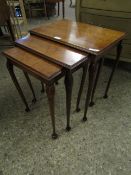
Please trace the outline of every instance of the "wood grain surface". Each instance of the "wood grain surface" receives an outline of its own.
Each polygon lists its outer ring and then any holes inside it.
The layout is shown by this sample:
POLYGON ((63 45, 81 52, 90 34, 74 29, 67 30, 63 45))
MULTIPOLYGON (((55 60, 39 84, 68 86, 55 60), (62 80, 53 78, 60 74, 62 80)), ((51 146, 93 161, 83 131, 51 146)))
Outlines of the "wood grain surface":
POLYGON ((26 51, 20 48, 16 47, 14 48, 12 48, 7 50, 2 53, 11 60, 19 65, 23 66, 39 75, 40 76, 47 79, 51 79, 50 78, 55 76, 61 73, 62 69, 62 67, 53 63, 48 61, 48 60, 41 58, 40 57, 26 51))
POLYGON ((28 36, 30 37, 20 39, 15 42, 18 46, 23 48, 35 54, 37 54, 47 59, 64 67, 71 69, 78 65, 86 60, 87 60, 87 54, 83 52, 71 48, 63 45, 56 42, 51 41, 40 37, 34 36, 28 36))
POLYGON ((89 24, 82 23, 69 20, 58 20, 60 21, 56 21, 50 24, 44 25, 37 28, 32 29, 30 32, 32 34, 53 40, 75 48, 96 55, 102 54, 107 49, 114 46, 114 45, 125 37, 125 33, 123 32, 118 31, 104 28, 96 26, 89 24))

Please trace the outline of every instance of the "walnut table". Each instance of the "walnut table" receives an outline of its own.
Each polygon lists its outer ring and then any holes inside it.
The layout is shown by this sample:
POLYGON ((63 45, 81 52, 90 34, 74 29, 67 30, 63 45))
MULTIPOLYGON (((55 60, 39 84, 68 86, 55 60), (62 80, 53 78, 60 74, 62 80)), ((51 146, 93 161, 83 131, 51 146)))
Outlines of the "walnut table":
POLYGON ((3 52, 4 54, 7 58, 7 67, 11 77, 26 107, 26 111, 30 110, 29 109, 26 99, 24 95, 16 77, 13 69, 14 65, 20 68, 21 69, 28 75, 27 72, 35 77, 39 79, 46 84, 46 90, 49 103, 51 118, 53 130, 52 138, 57 138, 57 136, 55 126, 55 119, 54 108, 55 110, 54 104, 55 88, 54 83, 63 76, 64 76, 64 71, 63 73, 62 67, 52 63, 46 60, 41 59, 41 57, 37 56, 26 51, 20 48, 16 47, 15 48, 9 49, 3 52))
MULTIPOLYGON (((97 77, 95 82, 97 82, 99 76, 96 76, 98 64, 96 64, 100 61, 102 65, 102 60, 101 62, 102 57, 106 55, 112 48, 117 47, 117 49, 116 60, 111 73, 107 86, 104 97, 106 98, 113 75, 119 60, 122 48, 122 41, 125 37, 125 33, 123 32, 113 30, 100 27, 88 24, 78 22, 74 22, 70 20, 59 20, 61 21, 56 21, 46 25, 33 29, 30 31, 31 35, 36 35, 40 37, 49 39, 56 42, 66 45, 89 54, 88 56, 90 64, 89 69, 89 82, 88 89, 86 97, 85 110, 83 120, 85 121, 87 120, 86 113, 87 115, 87 111, 91 98, 91 102, 93 105, 93 100, 94 92, 93 87, 95 88, 97 83, 95 83, 94 87, 95 77, 97 77)), ((77 107, 77 111, 79 111, 79 105, 81 93, 80 92, 78 96, 77 107)), ((100 72, 98 67, 98 74, 100 72)))

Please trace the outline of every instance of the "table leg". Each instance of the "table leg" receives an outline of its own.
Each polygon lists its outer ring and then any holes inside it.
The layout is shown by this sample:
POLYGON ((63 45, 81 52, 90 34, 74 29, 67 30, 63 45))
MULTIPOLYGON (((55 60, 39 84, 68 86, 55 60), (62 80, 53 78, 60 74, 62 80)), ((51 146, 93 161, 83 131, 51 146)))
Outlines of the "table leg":
POLYGON ((0 28, 0 36, 3 36, 3 33, 1 27, 0 28))
POLYGON ((42 85, 41 93, 44 93, 45 92, 44 85, 44 84, 41 80, 41 87, 42 85))
POLYGON ((13 81, 15 86, 17 89, 22 100, 26 107, 25 111, 27 112, 30 111, 30 110, 26 101, 26 99, 19 84, 15 75, 13 68, 13 64, 9 61, 7 59, 7 68, 13 81))
POLYGON ((93 89, 91 97, 90 106, 93 106, 94 104, 94 99, 93 101, 94 97, 94 96, 97 85, 99 78, 102 67, 103 66, 104 58, 101 58, 100 60, 96 74, 96 76, 93 89))
POLYGON ((63 14, 63 20, 65 16, 65 5, 64 0, 62 2, 63 14))
POLYGON ((119 62, 120 57, 122 49, 122 41, 120 41, 117 47, 117 53, 115 63, 113 67, 112 71, 109 78, 107 86, 105 91, 104 98, 108 98, 108 93, 111 82, 115 71, 119 62))
POLYGON ((59 15, 60 3, 58 1, 58 17, 59 15))
POLYGON ((79 106, 82 93, 85 81, 88 67, 88 63, 85 63, 83 67, 83 72, 80 86, 77 99, 76 110, 78 113, 80 111, 80 107, 79 106))
POLYGON ((15 41, 15 38, 14 33, 12 28, 11 21, 9 20, 7 20, 8 29, 9 29, 11 36, 12 40, 15 41))
POLYGON ((67 123, 66 130, 69 131, 71 130, 70 123, 70 117, 71 103, 72 92, 73 82, 73 78, 72 73, 69 69, 66 73, 65 78, 65 82, 66 96, 66 105, 67 119, 67 123))
POLYGON ((88 120, 87 119, 87 117, 86 116, 89 105, 92 92, 94 85, 95 78, 96 72, 96 65, 97 67, 96 63, 91 63, 89 67, 89 83, 87 92, 86 97, 85 108, 83 120, 84 121, 88 120))
POLYGON ((44 9, 45 15, 49 20, 47 13, 47 8, 45 0, 43 1, 44 3, 44 9))
POLYGON ((53 130, 52 137, 54 139, 55 139, 59 136, 56 134, 55 123, 55 108, 54 104, 55 106, 54 101, 55 92, 55 88, 54 84, 50 85, 46 85, 46 91, 48 99, 50 111, 51 118, 53 130))
POLYGON ((32 102, 35 103, 36 102, 36 98, 35 94, 31 81, 27 72, 23 71, 24 74, 26 78, 28 84, 31 90, 33 95, 33 99, 32 102))
POLYGON ((70 0, 70 7, 72 7, 72 0, 70 0))

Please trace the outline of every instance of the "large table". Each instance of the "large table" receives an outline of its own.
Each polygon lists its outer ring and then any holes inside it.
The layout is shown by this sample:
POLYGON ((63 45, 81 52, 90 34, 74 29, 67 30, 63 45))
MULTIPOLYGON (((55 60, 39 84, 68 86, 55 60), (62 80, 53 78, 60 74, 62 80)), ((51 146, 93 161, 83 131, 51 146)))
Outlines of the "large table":
MULTIPOLYGON (((106 89, 104 97, 107 98, 107 95, 113 75, 119 60, 122 49, 122 41, 124 38, 126 34, 124 32, 112 30, 88 24, 77 22, 76 22, 69 20, 60 20, 54 22, 50 24, 44 25, 37 28, 31 30, 30 32, 32 36, 34 35, 51 40, 58 43, 74 48, 80 51, 82 51, 88 54, 88 58, 90 63, 89 70, 89 83, 87 92, 86 97, 85 108, 83 120, 84 121, 88 120, 86 116, 90 100, 93 105, 94 88, 95 89, 98 80, 100 69, 102 62, 102 57, 106 55, 112 48, 116 47, 116 60, 111 73, 106 89), (98 69, 98 64, 100 61, 100 66, 98 69)), ((79 111, 79 105, 82 91, 80 89, 77 102, 77 111, 79 111)), ((72 76, 71 72, 68 77, 72 83, 72 81, 72 76)), ((83 84, 85 80, 85 77, 83 73, 82 81, 81 84, 83 84)), ((71 84, 70 82, 71 87, 73 86, 71 84)))

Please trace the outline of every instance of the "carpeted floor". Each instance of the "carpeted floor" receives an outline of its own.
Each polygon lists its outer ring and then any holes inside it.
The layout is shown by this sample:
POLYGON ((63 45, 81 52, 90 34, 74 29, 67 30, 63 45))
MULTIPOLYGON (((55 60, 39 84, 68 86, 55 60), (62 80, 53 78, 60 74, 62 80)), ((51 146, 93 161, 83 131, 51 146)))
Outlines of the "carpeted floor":
POLYGON ((88 110, 88 121, 84 123, 81 122, 85 100, 85 96, 88 82, 86 81, 81 103, 81 111, 78 113, 75 112, 75 107, 77 95, 81 77, 81 70, 74 74, 74 81, 71 116, 71 124, 72 128, 71 132, 65 132, 66 119, 65 102, 65 92, 63 80, 59 81, 59 85, 56 86, 56 125, 59 136, 58 140, 52 140, 50 135, 52 131, 46 94, 41 94, 41 83, 32 77, 32 80, 38 100, 36 104, 31 104, 32 96, 22 72, 16 68, 16 74, 21 85, 30 104, 31 112, 28 113, 24 112, 24 106, 10 78, 6 68, 6 62, 4 57, 0 55, 0 175, 70 175, 131 175, 131 94, 131 74, 122 70, 117 70, 109 92, 109 98, 105 100, 102 97, 110 70, 108 67, 104 67, 100 79, 95 97, 96 105, 88 110))

